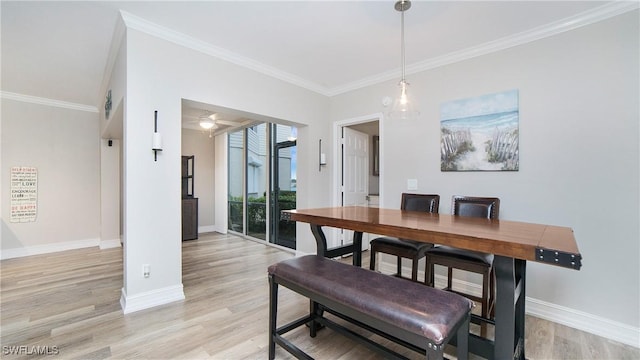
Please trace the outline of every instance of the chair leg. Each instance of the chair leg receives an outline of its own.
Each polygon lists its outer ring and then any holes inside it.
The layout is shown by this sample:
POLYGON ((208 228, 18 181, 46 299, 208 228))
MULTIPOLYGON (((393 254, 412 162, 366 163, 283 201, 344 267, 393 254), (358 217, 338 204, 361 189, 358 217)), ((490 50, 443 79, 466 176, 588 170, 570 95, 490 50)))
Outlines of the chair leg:
POLYGON ((453 272, 451 267, 447 267, 448 272, 447 281, 447 288, 448 290, 452 290, 452 286, 453 272))
POLYGON ((429 258, 428 254, 425 259, 426 259, 425 264, 425 284, 428 286, 434 287, 434 266, 429 259, 429 258))
POLYGON ((370 270, 376 271, 375 270, 376 257, 377 253, 376 251, 373 247, 370 251, 370 270))
POLYGON ((397 256, 397 275, 398 277, 402 277, 401 266, 402 268, 402 258, 399 256, 397 256))
POLYGON ((417 282, 418 264, 419 258, 418 260, 417 256, 414 256, 413 260, 412 258, 412 281, 417 282))
MULTIPOLYGON (((483 274, 482 296, 481 311, 481 316, 484 318, 489 318, 489 298, 490 276, 490 271, 488 268, 483 274)), ((486 338, 487 327, 487 323, 483 321, 481 325, 481 336, 486 338)))
POLYGON ((428 256, 425 256, 425 278, 424 283, 425 285, 429 285, 429 265, 428 256))

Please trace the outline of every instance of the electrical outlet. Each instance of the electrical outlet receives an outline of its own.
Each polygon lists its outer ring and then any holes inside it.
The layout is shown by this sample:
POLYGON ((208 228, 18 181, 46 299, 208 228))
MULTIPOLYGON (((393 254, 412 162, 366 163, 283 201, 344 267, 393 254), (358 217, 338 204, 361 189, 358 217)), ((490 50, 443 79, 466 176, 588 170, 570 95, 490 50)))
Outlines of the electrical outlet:
POLYGON ((143 267, 143 275, 145 278, 149 278, 150 276, 150 265, 148 264, 144 264, 143 267))
POLYGON ((416 179, 408 179, 407 182, 407 190, 417 190, 418 188, 418 180, 416 179))

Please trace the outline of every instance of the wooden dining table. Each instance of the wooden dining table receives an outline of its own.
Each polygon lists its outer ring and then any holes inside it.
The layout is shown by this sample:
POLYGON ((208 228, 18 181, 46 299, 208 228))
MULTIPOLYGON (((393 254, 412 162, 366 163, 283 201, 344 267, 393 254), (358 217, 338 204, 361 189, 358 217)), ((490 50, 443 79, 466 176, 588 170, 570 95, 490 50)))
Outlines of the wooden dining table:
POLYGON ((525 359, 525 312, 526 262, 530 261, 578 270, 582 259, 572 229, 566 227, 501 220, 497 220, 391 209, 351 206, 307 209, 284 210, 281 215, 283 219, 309 223, 316 242, 318 255, 332 258, 348 254, 353 254, 353 265, 361 267, 362 234, 367 233, 404 238, 474 251, 494 254, 494 267, 496 279, 495 335, 493 340, 470 334, 469 347, 471 352, 488 359, 525 359), (322 227, 342 228, 354 231, 352 244, 329 249, 322 227))

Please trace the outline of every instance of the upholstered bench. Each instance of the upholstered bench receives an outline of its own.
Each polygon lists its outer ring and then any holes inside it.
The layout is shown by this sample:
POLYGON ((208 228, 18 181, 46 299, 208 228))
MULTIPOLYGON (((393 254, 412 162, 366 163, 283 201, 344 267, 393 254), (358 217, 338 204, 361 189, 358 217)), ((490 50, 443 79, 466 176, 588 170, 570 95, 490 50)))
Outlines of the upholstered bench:
POLYGON ((425 355, 427 359, 442 359, 445 345, 457 335, 457 356, 460 360, 467 359, 469 322, 470 313, 473 303, 464 297, 420 284, 314 255, 309 255, 283 261, 270 266, 268 270, 270 289, 269 359, 274 359, 276 343, 298 358, 311 359, 308 355, 281 335, 305 324, 310 324, 310 335, 314 338, 317 326, 325 326, 342 334, 361 341, 368 347, 384 354, 386 358, 405 358, 399 354, 323 316, 325 311, 425 355), (278 285, 284 286, 310 299, 311 309, 310 315, 277 328, 278 285))

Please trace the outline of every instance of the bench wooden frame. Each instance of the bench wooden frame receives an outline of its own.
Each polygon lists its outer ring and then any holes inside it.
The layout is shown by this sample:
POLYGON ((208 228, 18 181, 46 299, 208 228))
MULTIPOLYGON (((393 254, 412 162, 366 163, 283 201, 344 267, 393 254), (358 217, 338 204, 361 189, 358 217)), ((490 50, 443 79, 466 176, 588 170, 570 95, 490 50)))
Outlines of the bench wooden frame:
MULTIPOLYGON (((407 359, 406 357, 325 317, 324 312, 330 313, 360 327, 419 353, 426 354, 426 359, 443 359, 443 352, 447 343, 455 338, 457 349, 457 356, 459 360, 466 360, 468 356, 468 340, 470 311, 454 324, 447 324, 452 330, 448 338, 438 342, 380 319, 364 313, 353 307, 325 296, 321 293, 300 285, 282 276, 278 276, 269 273, 269 295, 270 299, 269 316, 269 359, 273 360, 275 356, 275 345, 277 344, 299 359, 314 359, 282 336, 283 334, 308 323, 310 330, 310 336, 315 337, 317 329, 323 326, 331 329, 343 335, 360 342, 370 349, 380 353, 389 359, 407 359), (277 328, 278 285, 284 286, 310 299, 310 315, 298 319, 277 328)), ((371 272, 371 276, 385 277, 397 281, 406 281, 378 273, 371 272)), ((424 287, 427 289, 438 290, 431 288, 424 287)))

